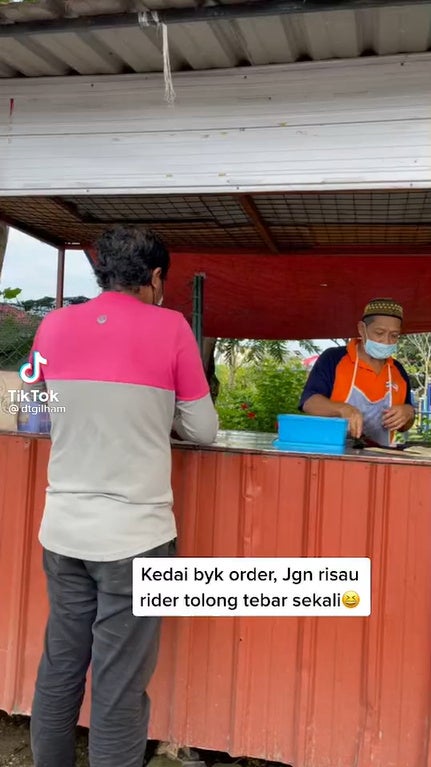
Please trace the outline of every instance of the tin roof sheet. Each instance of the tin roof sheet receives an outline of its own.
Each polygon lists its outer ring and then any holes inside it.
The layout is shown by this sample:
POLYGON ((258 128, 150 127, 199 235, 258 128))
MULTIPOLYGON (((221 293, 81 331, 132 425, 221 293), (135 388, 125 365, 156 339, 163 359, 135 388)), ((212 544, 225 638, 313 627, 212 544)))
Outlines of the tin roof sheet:
MULTIPOLYGON (((181 24, 169 26, 169 45, 172 71, 202 70, 290 63, 309 60, 317 61, 373 55, 379 56, 425 52, 431 49, 431 2, 426 4, 357 10, 347 10, 181 24)), ((189 0, 151 0, 147 3, 124 0, 55 0, 37 0, 31 3, 19 2, 0 5, 0 25, 16 24, 16 33, 2 39, 0 49, 0 77, 86 75, 159 72, 163 70, 162 37, 154 27, 143 29, 136 22, 136 28, 115 28, 108 30, 69 31, 21 36, 19 27, 21 23, 50 21, 142 10, 149 7, 154 10, 178 7, 191 7, 189 0)))

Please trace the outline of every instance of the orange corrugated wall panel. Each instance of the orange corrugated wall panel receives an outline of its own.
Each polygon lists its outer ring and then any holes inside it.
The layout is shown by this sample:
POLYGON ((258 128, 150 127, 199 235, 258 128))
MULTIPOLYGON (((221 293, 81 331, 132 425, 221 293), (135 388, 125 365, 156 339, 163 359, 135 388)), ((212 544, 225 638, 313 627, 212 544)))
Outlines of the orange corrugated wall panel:
MULTIPOLYGON (((208 556, 371 556, 373 565, 373 601, 371 618, 267 619, 263 618, 165 619, 160 661, 151 689, 153 704, 150 736, 182 744, 281 761, 296 767, 431 767, 430 736, 431 644, 431 467, 404 464, 229 453, 175 449, 173 477, 182 554, 208 556)), ((29 714, 47 607, 37 532, 43 505, 49 441, 0 435, 0 709, 29 714)), ((88 725, 88 699, 80 721, 88 725)))

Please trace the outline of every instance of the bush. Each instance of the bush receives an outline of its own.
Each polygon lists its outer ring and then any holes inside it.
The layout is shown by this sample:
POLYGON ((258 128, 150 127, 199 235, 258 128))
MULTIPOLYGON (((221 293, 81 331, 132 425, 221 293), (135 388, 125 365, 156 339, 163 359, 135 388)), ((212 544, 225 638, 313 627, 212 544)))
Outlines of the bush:
POLYGON ((6 315, 0 315, 0 370, 11 370, 16 371, 27 359, 32 346, 34 337, 37 327, 40 323, 40 319, 29 315, 22 318, 18 318, 6 315))
POLYGON ((298 412, 298 403, 307 377, 301 362, 294 358, 282 365, 268 358, 260 364, 245 366, 236 372, 234 387, 229 387, 228 382, 229 377, 227 368, 221 365, 216 372, 220 382, 220 392, 217 402, 217 407, 221 429, 229 430, 277 432, 277 415, 298 412))
POLYGON ((254 411, 252 403, 255 395, 255 391, 251 381, 251 368, 240 368, 236 373, 233 387, 229 387, 229 375, 228 368, 224 366, 220 366, 217 370, 217 375, 220 385, 219 394, 216 403, 221 429, 230 430, 256 430, 253 415, 254 411))

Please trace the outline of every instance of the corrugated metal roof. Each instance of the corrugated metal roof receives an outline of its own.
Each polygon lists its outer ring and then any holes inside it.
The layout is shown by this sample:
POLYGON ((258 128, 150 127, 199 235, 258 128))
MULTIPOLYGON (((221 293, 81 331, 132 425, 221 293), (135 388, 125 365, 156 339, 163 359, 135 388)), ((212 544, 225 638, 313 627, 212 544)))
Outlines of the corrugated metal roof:
MULTIPOLYGON (((349 10, 213 22, 199 22, 169 26, 169 43, 172 71, 201 70, 290 63, 309 59, 316 61, 372 55, 385 55, 427 52, 431 47, 431 3, 351 11, 349 10)), ((137 11, 150 7, 154 9, 190 7, 190 0, 152 0, 148 3, 125 0, 73 0, 67 1, 37 0, 31 3, 10 3, 0 7, 0 24, 17 23, 16 35, 2 39, 0 49, 0 77, 25 76, 29 77, 52 76, 159 72, 163 70, 162 37, 156 28, 140 29, 137 20, 136 28, 117 28, 102 31, 58 32, 47 35, 35 34, 19 38, 19 23, 137 11)))

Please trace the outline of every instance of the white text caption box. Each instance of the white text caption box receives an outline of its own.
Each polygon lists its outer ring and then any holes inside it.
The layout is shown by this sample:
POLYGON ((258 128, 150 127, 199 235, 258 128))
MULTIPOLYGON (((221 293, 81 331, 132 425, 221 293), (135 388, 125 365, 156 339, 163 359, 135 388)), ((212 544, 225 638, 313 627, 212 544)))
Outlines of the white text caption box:
POLYGON ((173 616, 228 617, 238 616, 355 617, 369 616, 371 612, 371 560, 366 558, 152 558, 141 557, 133 560, 133 614, 137 616, 173 616))

